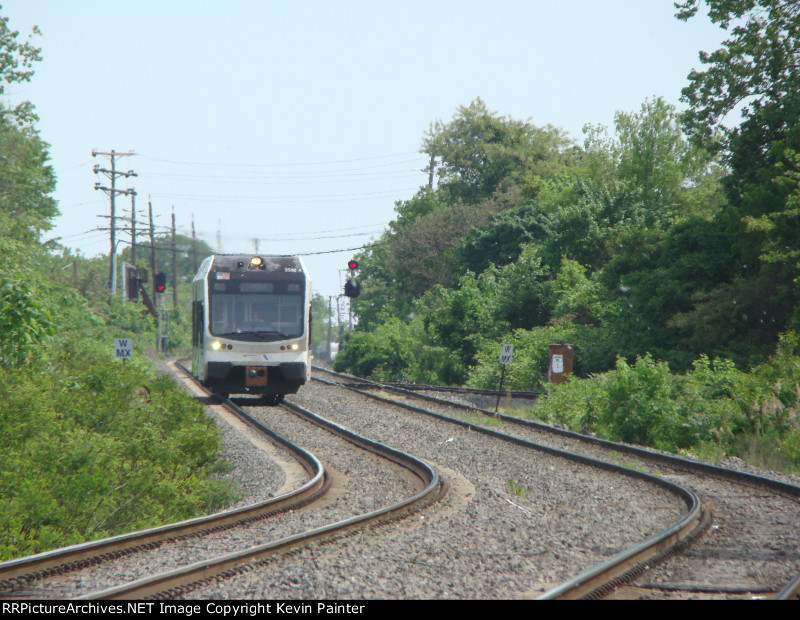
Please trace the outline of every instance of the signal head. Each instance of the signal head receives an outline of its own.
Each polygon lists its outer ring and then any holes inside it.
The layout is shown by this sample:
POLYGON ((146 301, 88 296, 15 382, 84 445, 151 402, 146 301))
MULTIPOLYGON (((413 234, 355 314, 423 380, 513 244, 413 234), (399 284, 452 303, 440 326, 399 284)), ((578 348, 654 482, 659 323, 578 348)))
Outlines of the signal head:
POLYGON ((358 297, 360 294, 360 285, 353 279, 349 279, 345 284, 344 290, 345 296, 352 298, 358 297))
POLYGON ((348 268, 352 270, 354 270, 358 268, 358 262, 354 260, 350 260, 348 263, 348 268))
POLYGON ((163 293, 166 289, 166 273, 160 272, 155 275, 154 281, 156 292, 163 293))

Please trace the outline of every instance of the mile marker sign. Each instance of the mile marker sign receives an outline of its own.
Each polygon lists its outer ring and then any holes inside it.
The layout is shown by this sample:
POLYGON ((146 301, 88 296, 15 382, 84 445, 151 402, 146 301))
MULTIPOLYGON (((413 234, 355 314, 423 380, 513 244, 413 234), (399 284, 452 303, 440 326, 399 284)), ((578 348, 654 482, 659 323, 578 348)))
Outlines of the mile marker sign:
POLYGON ((118 338, 114 340, 114 346, 116 358, 125 360, 123 359, 131 358, 133 349, 132 344, 132 339, 128 338, 118 338))

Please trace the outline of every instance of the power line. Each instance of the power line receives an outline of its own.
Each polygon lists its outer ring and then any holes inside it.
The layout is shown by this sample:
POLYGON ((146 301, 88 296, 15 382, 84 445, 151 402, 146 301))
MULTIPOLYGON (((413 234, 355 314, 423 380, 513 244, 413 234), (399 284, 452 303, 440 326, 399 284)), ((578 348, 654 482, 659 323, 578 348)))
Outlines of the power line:
MULTIPOLYGON (((288 177, 303 177, 336 176, 350 174, 356 175, 363 174, 379 174, 395 172, 407 172, 413 170, 406 168, 391 170, 390 168, 415 162, 419 163, 420 159, 405 159, 405 160, 365 166, 342 168, 332 168, 328 171, 312 171, 301 170, 297 171, 287 170, 270 170, 266 171, 258 170, 240 170, 232 171, 236 176, 225 174, 223 178, 257 178, 261 177, 270 178, 280 175, 288 177)), ((284 166, 283 164, 273 164, 272 169, 284 166)), ((209 167, 215 166, 203 166, 198 163, 193 166, 209 167)), ((292 168, 297 166, 285 165, 292 168)))
MULTIPOLYGON (((344 238, 352 236, 362 236, 375 233, 380 231, 376 230, 369 232, 317 237, 309 237, 297 238, 293 235, 303 234, 304 235, 327 235, 340 232, 367 229, 365 228, 384 229, 388 224, 373 224, 361 226, 337 229, 314 231, 296 231, 280 234, 277 236, 266 239, 262 238, 261 241, 276 242, 302 240, 309 240, 331 238, 344 238)), ((246 236, 238 237, 225 234, 224 239, 252 239, 252 236, 246 236)), ((201 231, 198 233, 201 237, 208 236, 209 232, 201 231)))
POLYGON ((185 181, 224 184, 247 184, 252 185, 265 184, 296 185, 348 183, 367 181, 382 181, 396 179, 406 179, 418 177, 420 173, 416 170, 405 170, 395 172, 383 173, 323 174, 318 175, 307 174, 284 177, 242 177, 195 175, 174 175, 163 173, 147 173, 147 177, 178 181, 185 181))
POLYGON ((377 247, 381 246, 386 244, 377 242, 375 243, 369 244, 357 247, 326 251, 308 252, 300 252, 296 255, 305 256, 320 255, 325 254, 329 254, 343 252, 349 252, 377 247))
POLYGON ((260 242, 273 243, 277 243, 301 241, 312 241, 330 239, 336 239, 356 237, 367 236, 377 234, 374 230, 373 232, 353 233, 349 234, 326 236, 310 237, 306 236, 298 237, 270 238, 263 238, 259 237, 255 238, 251 236, 247 237, 223 236, 226 240, 235 239, 239 240, 244 239, 254 240, 255 239, 260 242))
POLYGON ((252 163, 233 163, 211 162, 183 161, 152 157, 147 155, 137 154, 146 159, 153 161, 183 165, 214 167, 267 168, 286 166, 289 167, 326 165, 348 163, 352 163, 362 161, 368 161, 398 157, 405 157, 414 154, 420 154, 417 152, 396 153, 396 154, 373 156, 342 160, 335 160, 303 162, 260 164, 252 163))
POLYGON ((400 188, 375 192, 369 192, 349 194, 321 194, 304 196, 290 195, 266 196, 246 196, 189 194, 153 193, 152 195, 164 198, 190 200, 206 202, 213 202, 217 201, 232 202, 271 203, 277 202, 286 203, 314 203, 319 202, 342 201, 371 200, 370 199, 393 196, 400 192, 417 191, 419 187, 400 188))

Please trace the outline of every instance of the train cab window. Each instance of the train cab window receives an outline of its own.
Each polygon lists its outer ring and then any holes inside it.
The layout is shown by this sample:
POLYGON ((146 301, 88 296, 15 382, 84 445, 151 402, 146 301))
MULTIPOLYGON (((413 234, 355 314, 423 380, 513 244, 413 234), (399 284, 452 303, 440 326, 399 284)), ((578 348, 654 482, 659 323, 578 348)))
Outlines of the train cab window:
POLYGON ((305 304, 303 289, 300 284, 291 282, 254 282, 228 282, 224 289, 218 289, 213 284, 210 288, 211 306, 211 331, 214 335, 243 340, 280 340, 302 336, 305 330, 303 309, 305 304))

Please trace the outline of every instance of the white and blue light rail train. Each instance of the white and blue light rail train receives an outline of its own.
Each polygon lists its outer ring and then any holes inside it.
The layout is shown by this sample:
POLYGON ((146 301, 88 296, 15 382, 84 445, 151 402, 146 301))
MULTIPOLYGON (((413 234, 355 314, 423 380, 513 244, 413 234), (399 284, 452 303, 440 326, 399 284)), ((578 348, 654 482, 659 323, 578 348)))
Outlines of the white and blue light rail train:
POLYGON ((267 404, 275 405, 281 402, 286 394, 293 394, 310 379, 311 311, 311 283, 301 258, 294 256, 262 256, 232 254, 211 256, 203 261, 193 281, 193 346, 192 373, 201 383, 220 395, 241 394, 261 395, 267 404))

